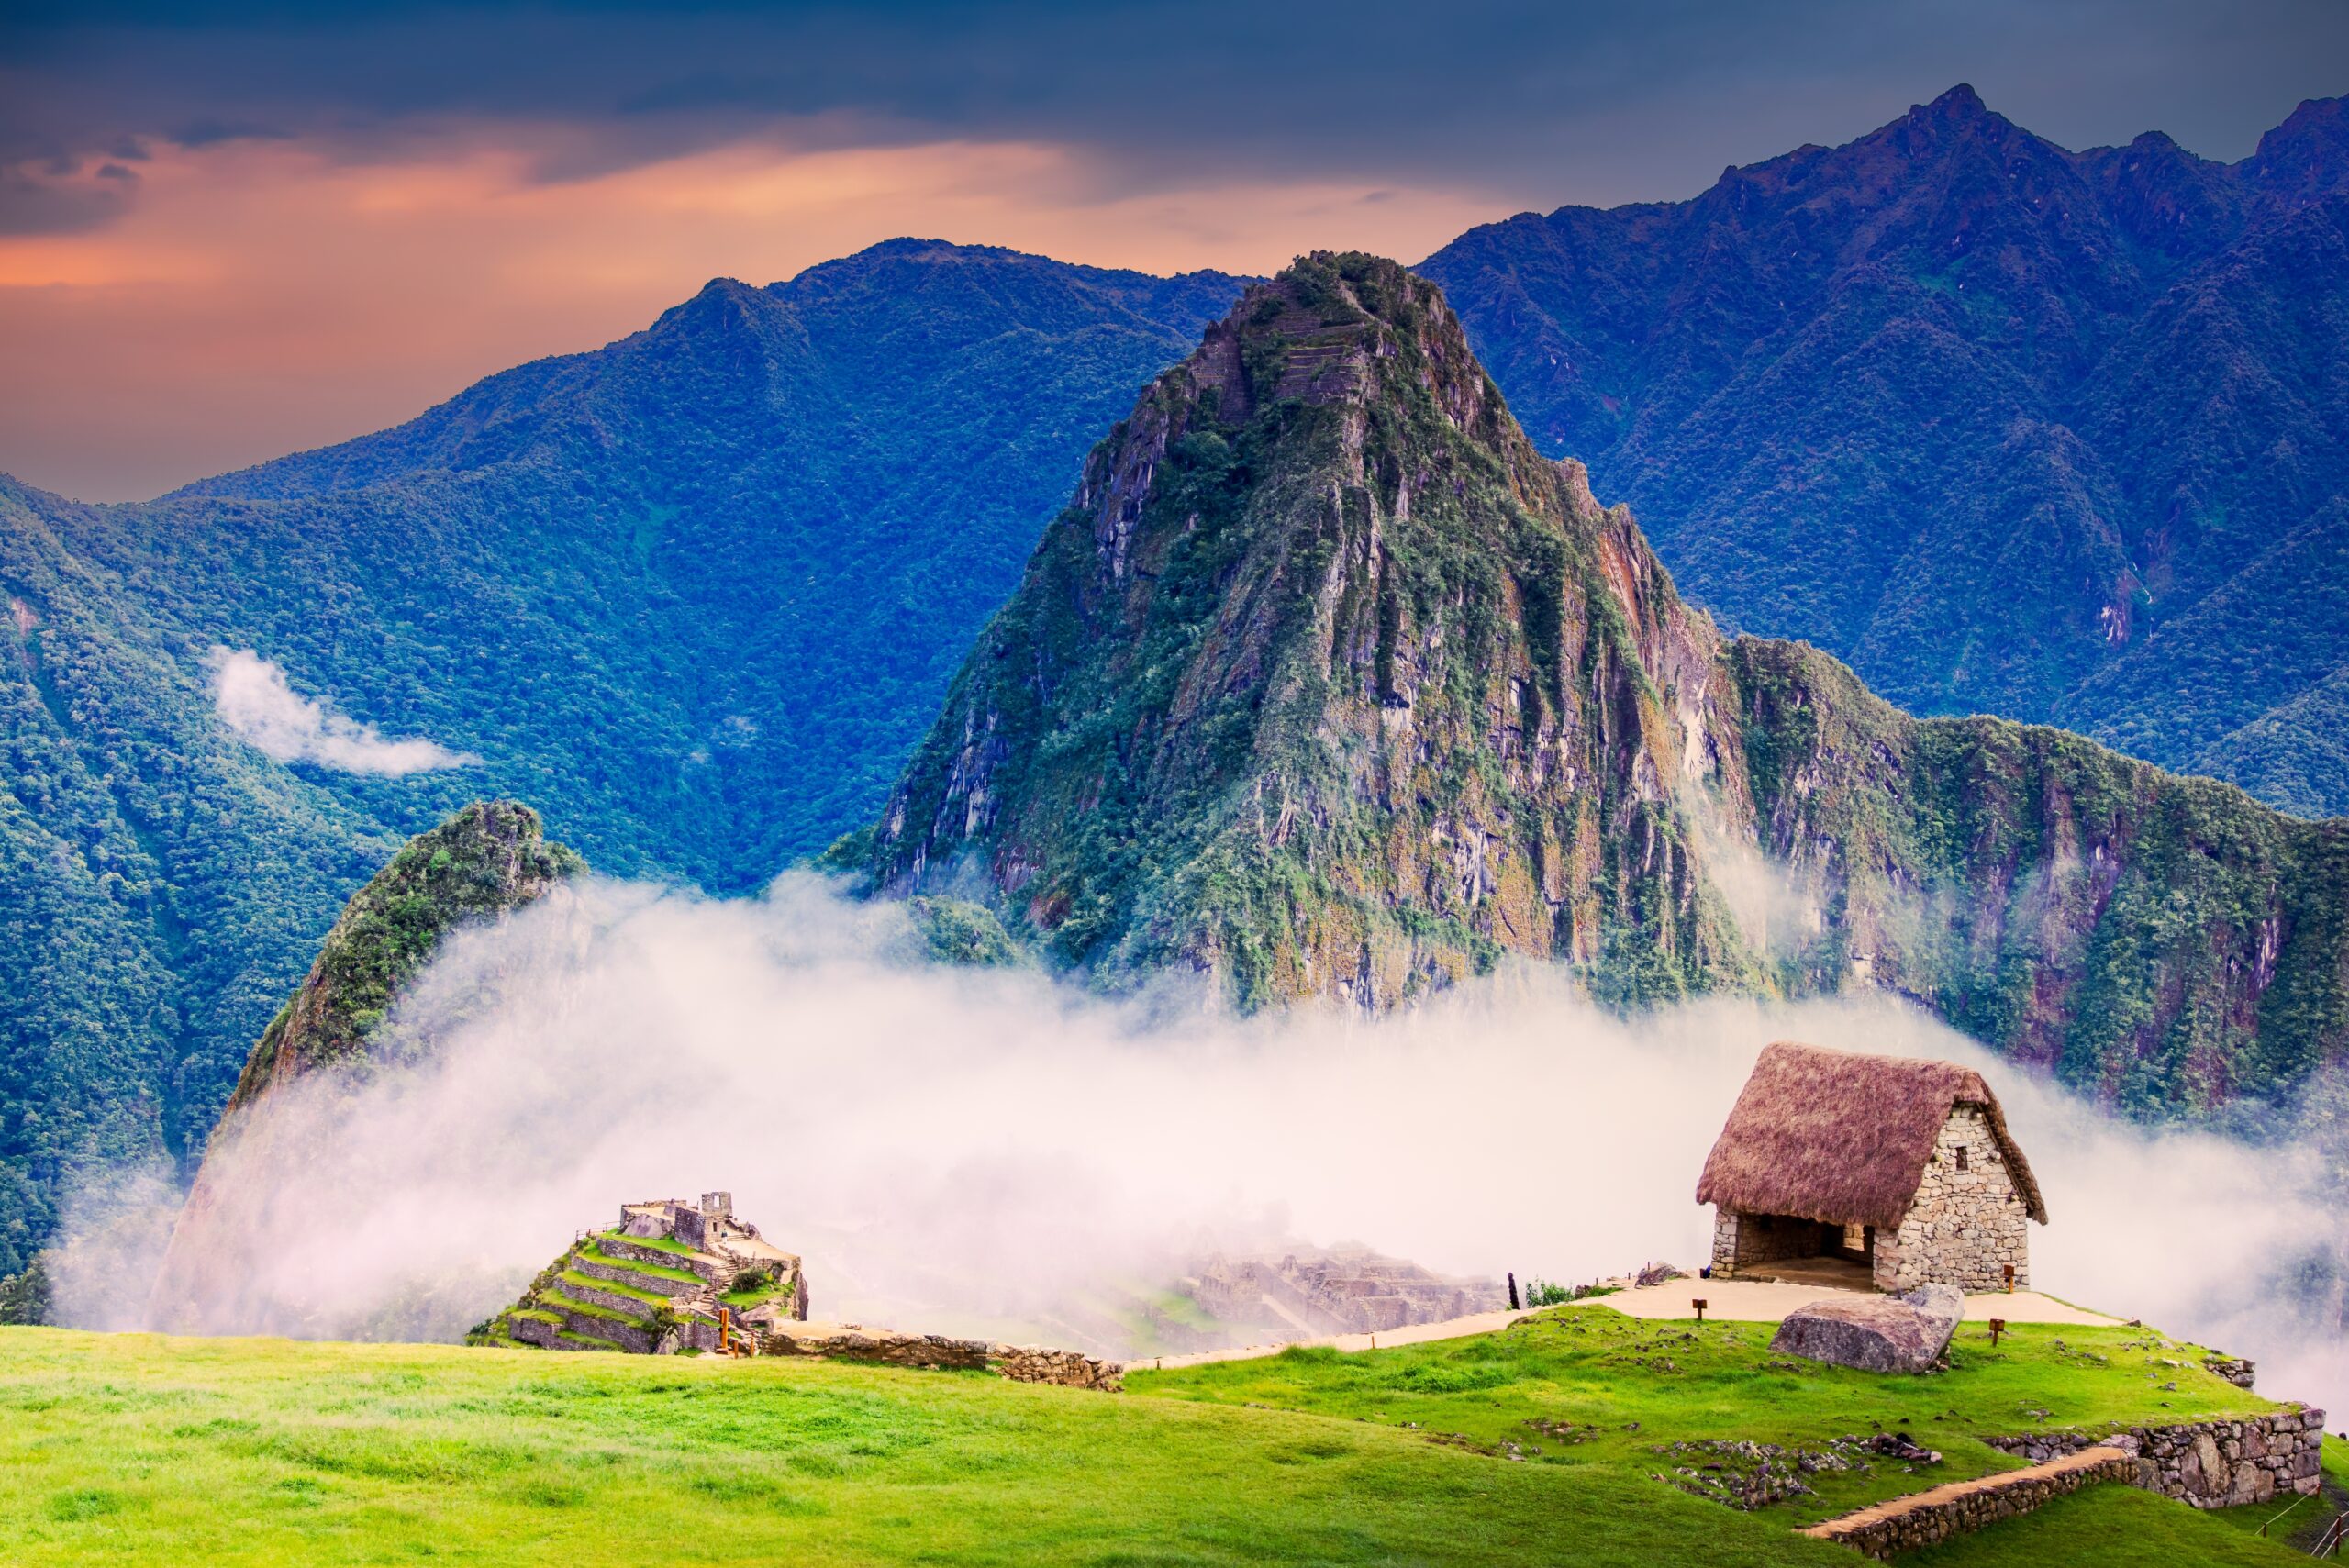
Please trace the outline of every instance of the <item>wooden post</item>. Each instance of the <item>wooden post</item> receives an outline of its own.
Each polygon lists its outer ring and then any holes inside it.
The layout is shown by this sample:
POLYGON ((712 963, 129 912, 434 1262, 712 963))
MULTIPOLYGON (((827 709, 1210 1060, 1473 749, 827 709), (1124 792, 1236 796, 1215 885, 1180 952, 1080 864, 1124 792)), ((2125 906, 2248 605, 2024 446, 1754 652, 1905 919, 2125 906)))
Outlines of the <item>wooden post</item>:
POLYGON ((1994 1348, 2007 1326, 2005 1319, 1994 1318, 1989 1319, 1987 1325, 1994 1348))
POLYGON ((2013 1294, 2015 1287, 2015 1272, 2013 1264, 2005 1264, 2003 1268, 2006 1293, 2013 1294))
POLYGON ((1704 1320, 1704 1314, 1708 1305, 1707 1298, 1693 1298, 1692 1303, 1697 1314, 1697 1320, 1700 1325, 1704 1320))

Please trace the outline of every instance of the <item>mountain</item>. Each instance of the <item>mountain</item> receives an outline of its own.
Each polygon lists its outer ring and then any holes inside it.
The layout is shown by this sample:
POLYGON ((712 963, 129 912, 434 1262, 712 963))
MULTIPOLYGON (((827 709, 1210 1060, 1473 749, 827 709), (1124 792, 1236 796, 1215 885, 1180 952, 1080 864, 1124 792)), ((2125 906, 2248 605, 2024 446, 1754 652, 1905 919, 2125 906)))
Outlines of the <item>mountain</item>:
POLYGON ((198 1171, 153 1287, 151 1317, 154 1327, 198 1332, 248 1331, 277 1304, 255 1297, 261 1261, 247 1250, 284 1241, 270 1217, 273 1196, 296 1175, 305 1153, 272 1115, 272 1106, 314 1072, 334 1065, 381 1065, 397 1061, 409 1047, 385 1024, 404 984, 424 967, 445 938, 534 903, 585 868, 575 851, 545 839, 538 814, 514 802, 472 805, 406 844, 351 900, 327 937, 306 976, 255 1043, 198 1171))
POLYGON ((2165 766, 2236 779, 2275 805, 2310 816, 2349 812, 2349 776, 2334 725, 2349 655, 2349 125, 2341 99, 2305 104, 2241 163, 2202 161, 2159 134, 2075 154, 2012 125, 1962 86, 1846 147, 1809 148, 1738 170, 1690 202, 1525 214, 1468 232, 1425 261, 1541 450, 1586 460, 1598 490, 1632 506, 1683 590, 1732 627, 1810 641, 1847 660, 1878 693, 1920 714, 1991 713, 2065 725, 2165 766))
POLYGON ((2139 1116, 2182 1116, 2293 1082, 2349 1043, 2349 820, 2299 823, 2218 782, 2176 777, 2064 732, 1993 718, 1915 720, 1869 693, 1844 665, 1804 644, 1722 636, 1682 598, 1626 510, 1598 506, 1578 464, 1544 460, 1512 417, 1437 289, 1387 261, 1324 253, 1252 290, 1097 448, 1009 602, 977 641, 878 821, 830 852, 891 895, 955 892, 988 897, 1012 932, 1114 986, 1177 966, 1245 1006, 1318 995, 1382 1007, 1520 955, 1570 964, 1604 997, 1631 1002, 1727 989, 1797 995, 1882 986, 2139 1116))
POLYGON ((191 1169, 255 1039, 307 965, 345 899, 411 835, 481 795, 529 798, 607 871, 742 892, 869 815, 1100 428, 1238 295, 1240 282, 1210 272, 1160 279, 991 250, 903 239, 761 289, 721 279, 629 339, 497 374, 402 428, 193 485, 150 504, 90 507, 0 479, 0 1275, 14 1271, 49 1231, 71 1172, 112 1160, 161 1155, 191 1169), (472 762, 396 777, 339 767, 332 750, 277 761, 228 728, 216 706, 216 649, 250 651, 283 670, 287 694, 472 762))

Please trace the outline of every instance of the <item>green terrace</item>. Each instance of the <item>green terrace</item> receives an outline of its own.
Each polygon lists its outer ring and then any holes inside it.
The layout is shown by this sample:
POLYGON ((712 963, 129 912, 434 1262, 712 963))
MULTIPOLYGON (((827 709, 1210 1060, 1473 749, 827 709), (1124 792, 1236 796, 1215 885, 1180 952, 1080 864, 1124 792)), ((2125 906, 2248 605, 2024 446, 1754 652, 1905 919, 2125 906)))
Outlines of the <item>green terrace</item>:
POLYGON ((573 1298, 552 1289, 542 1289, 536 1292, 534 1298, 539 1304, 560 1313, 626 1324, 649 1330, 652 1326, 650 1313, 640 1316, 573 1298))
POLYGON ((597 1278, 569 1269, 559 1271, 557 1277, 560 1282, 575 1289, 596 1290, 641 1302, 651 1307, 667 1307, 673 1298, 670 1294, 649 1290, 612 1280, 597 1278))
POLYGON ((599 1233, 595 1239, 596 1243, 612 1242, 628 1247, 646 1249, 688 1258, 703 1257, 696 1249, 669 1238, 649 1238, 627 1236, 615 1230, 599 1233))
MULTIPOLYGON (((700 1276, 688 1270, 607 1254, 595 1241, 581 1244, 574 1253, 577 1258, 589 1262, 621 1270, 647 1278, 670 1281, 697 1288, 701 1282, 700 1276)), ((648 1245, 639 1240, 636 1245, 648 1245)))

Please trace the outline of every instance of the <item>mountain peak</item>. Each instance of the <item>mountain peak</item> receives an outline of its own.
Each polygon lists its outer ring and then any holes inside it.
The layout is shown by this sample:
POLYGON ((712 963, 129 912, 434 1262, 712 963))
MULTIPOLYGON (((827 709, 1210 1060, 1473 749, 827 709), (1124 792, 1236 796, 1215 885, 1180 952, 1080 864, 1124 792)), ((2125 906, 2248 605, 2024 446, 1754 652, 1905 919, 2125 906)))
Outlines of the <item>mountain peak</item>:
POLYGON ((1682 608, 1627 515, 1598 510, 1578 467, 1543 462, 1516 427, 1435 284, 1381 257, 1316 251, 1250 291, 1186 362, 1159 378, 1089 459, 1078 491, 1035 551, 1021 587, 982 639, 859 855, 878 886, 902 894, 965 884, 980 865, 1007 925, 1073 962, 1130 976, 1168 962, 1201 971, 1244 1005, 1319 993, 1384 1006, 1489 965, 1503 950, 1562 954, 1589 965, 1627 928, 1618 891, 1673 927, 1668 955, 1622 985, 1677 993, 1744 970, 1742 950, 1698 890, 1687 856, 1613 818, 1674 789, 1690 757, 1729 754, 1705 729, 1714 658, 1709 628, 1682 608), (1519 828, 1535 823, 1550 890, 1513 855, 1501 881, 1483 851, 1519 828), (1475 754, 1490 771, 1430 760, 1475 754))
POLYGON ((1950 123, 1984 120, 1995 117, 1972 84, 1961 83, 1950 88, 1928 105, 1911 106, 1910 118, 1928 117, 1950 123))
POLYGON ((2332 98, 2304 100, 2283 123, 2263 136, 2254 155, 2241 166, 2258 187, 2288 206, 2299 206, 2349 187, 2349 99, 2332 98))

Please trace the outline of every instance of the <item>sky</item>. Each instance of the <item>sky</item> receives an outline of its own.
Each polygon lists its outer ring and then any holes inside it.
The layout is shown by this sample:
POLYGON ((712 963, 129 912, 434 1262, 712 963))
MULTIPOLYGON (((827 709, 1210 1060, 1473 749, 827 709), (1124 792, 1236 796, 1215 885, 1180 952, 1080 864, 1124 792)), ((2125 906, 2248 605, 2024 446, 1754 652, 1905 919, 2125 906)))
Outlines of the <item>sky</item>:
POLYGON ((86 500, 119 500, 398 422, 507 365, 622 337, 718 274, 761 284, 897 235, 1001 244, 1094 264, 1267 272, 1312 247, 1362 247, 1415 261, 1473 224, 1564 205, 1687 198, 1731 166, 1860 135, 1964 81, 2015 121, 2071 148, 2112 143, 2159 128, 2205 157, 2240 159, 2301 99, 2349 90, 2349 5, 2337 0, 1876 0, 1330 3, 664 4, 168 4, 11 0, 0 6, 0 471, 86 500))

